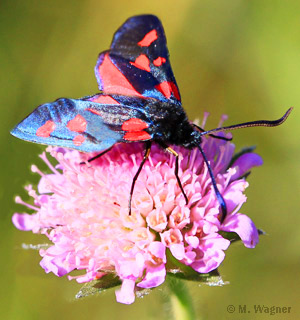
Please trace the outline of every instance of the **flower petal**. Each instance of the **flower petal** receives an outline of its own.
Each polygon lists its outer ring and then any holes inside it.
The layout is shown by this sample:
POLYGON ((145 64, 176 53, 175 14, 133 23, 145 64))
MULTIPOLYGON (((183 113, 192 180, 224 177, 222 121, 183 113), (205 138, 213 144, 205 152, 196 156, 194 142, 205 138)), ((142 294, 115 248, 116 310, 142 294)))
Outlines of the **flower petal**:
POLYGON ((225 255, 224 251, 228 248, 230 244, 229 240, 223 238, 223 237, 216 233, 217 234, 211 234, 201 239, 201 241, 197 251, 196 250, 197 255, 194 262, 190 265, 193 269, 201 273, 207 273, 219 267, 219 266, 224 259, 225 255))
POLYGON ((151 267, 147 268, 147 271, 145 276, 143 280, 137 284, 138 287, 147 288, 157 287, 165 281, 166 271, 165 266, 166 265, 162 264, 161 265, 154 268, 151 267))
POLYGON ((254 248, 259 241, 259 236, 258 231, 253 222, 249 217, 243 214, 232 214, 234 215, 229 215, 225 220, 223 225, 221 226, 221 230, 230 232, 234 232, 237 233, 247 248, 254 248))
POLYGON ((15 213, 12 217, 12 221, 15 227, 19 229, 19 230, 26 231, 32 230, 36 224, 36 222, 35 215, 23 214, 15 213))
POLYGON ((252 153, 246 153, 242 155, 233 163, 232 168, 236 167, 236 173, 231 177, 231 181, 235 180, 242 176, 247 172, 254 167, 263 165, 263 161, 262 159, 258 154, 254 153, 250 152, 252 153))
POLYGON ((165 263, 166 261, 166 253, 165 251, 166 249, 164 244, 158 241, 151 242, 148 248, 149 253, 155 257, 155 260, 159 259, 161 262, 165 263))
POLYGON ((134 287, 135 289, 135 280, 128 279, 124 279, 122 283, 121 288, 115 292, 117 302, 123 303, 126 304, 132 304, 135 300, 134 287))
POLYGON ((185 251, 183 243, 179 244, 171 244, 170 246, 170 250, 172 254, 176 259, 181 260, 183 259, 185 255, 185 251))

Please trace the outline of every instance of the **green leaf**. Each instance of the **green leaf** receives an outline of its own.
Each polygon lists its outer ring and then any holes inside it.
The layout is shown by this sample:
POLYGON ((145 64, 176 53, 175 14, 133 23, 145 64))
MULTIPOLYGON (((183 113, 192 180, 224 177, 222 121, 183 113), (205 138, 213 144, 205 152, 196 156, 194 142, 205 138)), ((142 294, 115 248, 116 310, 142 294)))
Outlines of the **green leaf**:
POLYGON ((232 242, 235 242, 241 240, 238 234, 234 232, 219 231, 218 234, 219 234, 224 238, 232 242))
MULTIPOLYGON (((218 232, 220 236, 221 236, 225 239, 229 240, 231 242, 235 242, 241 240, 241 239, 238 234, 234 232, 220 231, 218 232)), ((265 231, 261 230, 262 229, 257 229, 258 233, 258 235, 262 235, 262 236, 266 235, 265 231)))
POLYGON ((104 276, 100 279, 91 281, 85 284, 76 295, 75 297, 76 299, 88 297, 88 296, 102 293, 103 292, 108 289, 115 287, 121 284, 121 280, 113 274, 111 273, 104 276))
MULTIPOLYGON (((241 240, 238 234, 234 232, 219 231, 218 233, 224 238, 231 241, 232 243, 237 241, 241 240)), ((266 234, 263 230, 259 229, 258 230, 258 234, 261 235, 266 235, 266 234)))

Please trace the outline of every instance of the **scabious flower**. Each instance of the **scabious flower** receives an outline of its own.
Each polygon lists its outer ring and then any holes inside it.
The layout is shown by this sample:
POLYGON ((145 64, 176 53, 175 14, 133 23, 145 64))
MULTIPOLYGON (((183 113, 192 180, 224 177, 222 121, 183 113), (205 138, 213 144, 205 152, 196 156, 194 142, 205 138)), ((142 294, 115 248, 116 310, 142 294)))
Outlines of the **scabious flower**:
POLYGON ((121 288, 116 291, 117 302, 129 304, 135 301, 135 292, 141 288, 154 288, 164 283, 168 270, 168 255, 199 273, 208 273, 218 267, 224 259, 226 250, 231 242, 223 236, 223 232, 235 232, 247 248, 254 248, 258 242, 258 232, 253 222, 245 215, 240 213, 240 208, 246 200, 244 192, 248 184, 243 177, 251 168, 263 164, 260 156, 249 151, 234 157, 235 147, 233 143, 211 137, 204 137, 202 145, 214 173, 219 191, 226 201, 228 213, 224 222, 220 223, 220 204, 216 198, 207 168, 198 149, 190 150, 174 146, 180 157, 179 177, 189 201, 187 205, 174 175, 175 158, 156 145, 152 144, 151 153, 136 182, 132 202, 131 216, 128 212, 128 201, 132 181, 142 160, 144 147, 143 143, 118 144, 103 156, 89 164, 81 164, 93 156, 68 149, 48 147, 47 152, 59 162, 55 167, 50 163, 45 152, 40 156, 50 169, 52 173, 43 173, 36 166, 32 166, 32 170, 42 176, 36 190, 29 185, 26 190, 34 200, 34 205, 27 204, 17 197, 16 201, 32 209, 35 214, 24 214, 14 213, 12 221, 18 229, 46 235, 52 243, 48 248, 39 250, 42 257, 40 264, 47 273, 52 272, 58 276, 63 276, 75 270, 84 270, 83 275, 68 277, 81 283, 101 279, 109 274, 115 275, 121 282, 121 288))

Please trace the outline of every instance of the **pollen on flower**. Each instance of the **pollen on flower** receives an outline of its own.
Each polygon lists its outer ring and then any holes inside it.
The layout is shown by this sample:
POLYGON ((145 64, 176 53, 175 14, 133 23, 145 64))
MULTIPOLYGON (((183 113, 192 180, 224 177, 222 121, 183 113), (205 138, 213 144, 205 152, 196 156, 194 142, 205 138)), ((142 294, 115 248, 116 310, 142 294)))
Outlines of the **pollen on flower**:
MULTIPOLYGON (((143 144, 136 143, 115 145, 110 151, 88 165, 80 164, 93 156, 73 150, 49 147, 40 157, 49 168, 49 173, 43 172, 33 165, 31 170, 41 176, 37 190, 30 185, 26 189, 34 204, 24 202, 20 197, 16 197, 16 202, 35 212, 31 215, 14 213, 13 222, 18 229, 44 234, 53 244, 40 250, 42 268, 47 272, 51 272, 58 276, 68 275, 69 280, 74 279, 79 283, 91 281, 112 273, 122 281, 121 289, 116 292, 117 302, 132 304, 137 287, 146 289, 156 287, 164 282, 167 272, 175 272, 174 269, 167 270, 167 248, 176 259, 200 273, 207 273, 219 267, 225 256, 224 252, 231 243, 220 235, 219 231, 234 232, 238 234, 246 247, 254 248, 258 241, 258 232, 252 221, 239 211, 246 200, 244 191, 248 184, 243 177, 251 168, 262 164, 261 158, 256 154, 251 152, 243 154, 232 163, 235 147, 231 142, 208 137, 203 140, 202 145, 214 173, 218 187, 227 204, 228 214, 223 224, 220 223, 220 205, 216 197, 208 171, 198 150, 187 150, 181 147, 173 147, 180 157, 179 177, 189 201, 187 205, 174 175, 175 164, 174 157, 166 153, 157 145, 152 146, 149 160, 145 164, 137 180, 132 200, 132 213, 128 216, 128 203, 132 180, 136 173, 143 158, 143 144), (57 160, 58 164, 54 167, 48 159, 49 155, 57 160), (78 276, 69 275, 73 270, 81 270, 82 274, 78 276)), ((206 114, 202 122, 204 127, 208 114, 206 114)))

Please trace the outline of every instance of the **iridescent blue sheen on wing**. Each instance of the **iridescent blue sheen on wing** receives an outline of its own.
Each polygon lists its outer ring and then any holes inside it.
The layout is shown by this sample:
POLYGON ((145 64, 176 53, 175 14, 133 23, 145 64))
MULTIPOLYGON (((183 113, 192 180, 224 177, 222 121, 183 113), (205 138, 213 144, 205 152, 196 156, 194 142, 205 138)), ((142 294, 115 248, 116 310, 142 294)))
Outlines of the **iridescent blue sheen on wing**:
POLYGON ((71 148, 86 152, 92 152, 105 150, 117 142, 121 142, 125 133, 122 129, 122 124, 126 121, 132 118, 146 118, 141 107, 142 102, 140 101, 135 104, 130 98, 118 100, 128 104, 126 105, 120 103, 112 104, 105 104, 93 102, 94 98, 101 96, 101 94, 91 97, 86 97, 82 99, 73 99, 61 98, 52 103, 47 103, 42 105, 37 108, 11 131, 11 134, 21 139, 37 143, 71 148))

